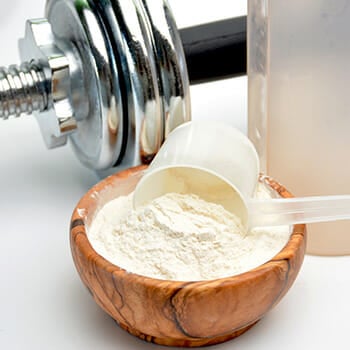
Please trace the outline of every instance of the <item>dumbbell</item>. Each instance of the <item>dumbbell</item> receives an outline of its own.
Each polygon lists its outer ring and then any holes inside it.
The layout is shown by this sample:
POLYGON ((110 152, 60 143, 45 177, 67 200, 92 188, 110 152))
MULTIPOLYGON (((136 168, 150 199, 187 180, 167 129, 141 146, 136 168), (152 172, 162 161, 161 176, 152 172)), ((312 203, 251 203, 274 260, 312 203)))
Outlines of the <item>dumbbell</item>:
POLYGON ((77 158, 87 167, 100 171, 113 168, 119 169, 150 162, 169 133, 179 125, 191 119, 189 85, 246 74, 246 17, 240 17, 178 30, 167 0, 47 0, 45 12, 46 18, 27 20, 24 38, 19 41, 21 64, 0 68, 0 118, 6 119, 10 116, 19 116, 24 113, 36 115, 47 148, 53 148, 65 145, 69 137, 77 158))

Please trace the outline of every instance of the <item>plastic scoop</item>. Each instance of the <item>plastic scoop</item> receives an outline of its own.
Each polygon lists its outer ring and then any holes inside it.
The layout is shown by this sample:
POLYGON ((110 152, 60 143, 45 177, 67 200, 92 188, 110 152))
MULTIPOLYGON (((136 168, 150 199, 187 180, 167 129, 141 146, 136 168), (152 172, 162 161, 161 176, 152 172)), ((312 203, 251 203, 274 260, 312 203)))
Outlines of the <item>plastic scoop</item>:
POLYGON ((204 199, 221 205, 227 210, 237 215, 245 227, 286 225, 350 219, 350 195, 268 199, 258 200, 252 198, 258 182, 259 168, 259 160, 254 146, 245 135, 230 125, 211 121, 197 121, 184 124, 175 129, 168 137, 135 189, 133 202, 135 209, 160 196, 170 192, 186 194, 195 194, 204 199))
POLYGON ((254 146, 246 136, 235 128, 227 124, 204 120, 202 121, 194 121, 183 124, 171 132, 153 160, 145 174, 136 186, 133 199, 134 208, 141 206, 154 199, 170 192, 186 194, 195 194, 208 201, 220 204, 229 211, 233 212, 242 219, 242 222, 247 223, 248 219, 248 211, 245 199, 251 198, 255 191, 259 174, 259 159, 254 146))

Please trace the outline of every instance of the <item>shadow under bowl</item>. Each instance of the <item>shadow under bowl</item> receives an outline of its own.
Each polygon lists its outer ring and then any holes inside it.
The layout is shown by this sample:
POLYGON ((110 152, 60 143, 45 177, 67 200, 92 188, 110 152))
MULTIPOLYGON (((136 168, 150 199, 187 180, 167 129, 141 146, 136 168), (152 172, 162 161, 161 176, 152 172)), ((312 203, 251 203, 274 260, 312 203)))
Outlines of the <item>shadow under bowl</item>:
MULTIPOLYGON (((128 272, 106 260, 95 251, 89 242, 86 231, 100 208, 109 201, 119 196, 126 195, 133 191, 144 172, 145 166, 129 169, 108 177, 96 185, 82 197, 72 215, 70 236, 71 248, 74 262, 81 279, 92 295, 97 304, 114 319, 124 329, 136 336, 147 341, 170 346, 195 347, 220 343, 236 337, 248 330, 281 300, 293 283, 301 267, 305 253, 306 235, 306 226, 301 224, 294 226, 289 241, 279 253, 267 262, 247 272, 230 277, 207 281, 186 282, 162 280, 147 277, 128 272)), ((287 190, 271 178, 264 177, 263 181, 274 191, 284 198, 292 196, 287 190)))

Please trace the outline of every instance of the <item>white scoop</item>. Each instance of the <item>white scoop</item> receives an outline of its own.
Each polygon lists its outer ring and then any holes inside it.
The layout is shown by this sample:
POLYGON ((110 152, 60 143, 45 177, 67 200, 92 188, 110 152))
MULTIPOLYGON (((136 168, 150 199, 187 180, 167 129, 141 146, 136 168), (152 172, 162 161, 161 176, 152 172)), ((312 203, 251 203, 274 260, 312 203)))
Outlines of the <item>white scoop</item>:
POLYGON ((248 138, 238 130, 229 125, 210 121, 197 121, 184 124, 174 130, 168 137, 149 167, 146 173, 136 187, 134 195, 134 208, 141 206, 153 199, 170 192, 195 194, 208 201, 220 204, 227 210, 240 217, 245 227, 288 225, 350 219, 350 195, 269 199, 257 200, 252 198, 255 189, 258 182, 259 162, 255 148, 248 138))
POLYGON ((186 194, 195 194, 207 201, 221 204, 227 210, 233 212, 242 219, 245 224, 248 220, 247 207, 245 201, 253 196, 258 181, 259 171, 259 159, 254 146, 246 136, 238 130, 227 124, 211 121, 200 120, 183 124, 170 133, 150 165, 146 172, 137 185, 134 193, 133 202, 135 208, 143 205, 151 200, 170 192, 186 194))

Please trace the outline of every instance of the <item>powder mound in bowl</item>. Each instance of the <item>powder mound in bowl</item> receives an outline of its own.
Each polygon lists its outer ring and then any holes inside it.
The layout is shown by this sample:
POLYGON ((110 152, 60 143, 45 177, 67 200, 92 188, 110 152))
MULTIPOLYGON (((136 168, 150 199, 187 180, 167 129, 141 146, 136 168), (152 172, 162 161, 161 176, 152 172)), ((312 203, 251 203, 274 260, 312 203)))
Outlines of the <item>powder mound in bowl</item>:
MULTIPOLYGON (((258 228, 246 233, 239 218, 227 211, 220 205, 207 202, 195 195, 169 193, 152 201, 143 207, 132 210, 132 192, 129 196, 119 197, 106 204, 97 214, 87 232, 89 240, 96 251, 106 259, 130 272, 154 278, 183 281, 207 280, 235 275, 249 270, 267 261, 280 251, 287 242, 290 234, 290 227, 258 228)), ((260 198, 268 196, 262 187, 258 193, 260 198)))

